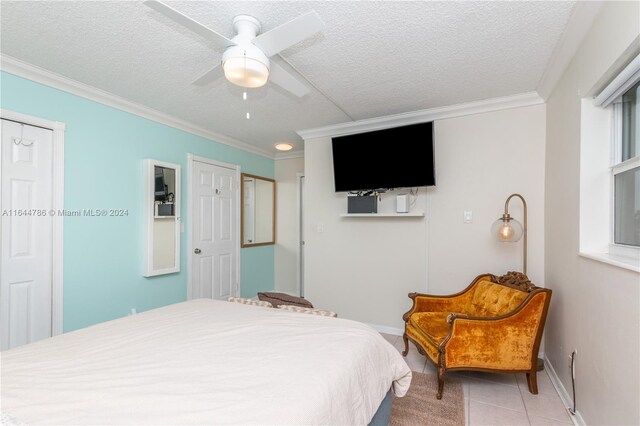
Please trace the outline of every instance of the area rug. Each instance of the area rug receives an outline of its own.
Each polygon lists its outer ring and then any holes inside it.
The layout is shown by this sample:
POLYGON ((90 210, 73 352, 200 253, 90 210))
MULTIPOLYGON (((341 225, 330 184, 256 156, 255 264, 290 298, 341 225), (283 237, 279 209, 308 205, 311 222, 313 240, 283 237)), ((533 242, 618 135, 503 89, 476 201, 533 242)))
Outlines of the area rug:
POLYGON ((465 424, 463 387, 461 383, 449 380, 445 382, 442 400, 436 400, 437 386, 437 379, 436 375, 413 372, 411 385, 407 394, 401 398, 393 396, 390 426, 442 425, 460 426, 465 424))

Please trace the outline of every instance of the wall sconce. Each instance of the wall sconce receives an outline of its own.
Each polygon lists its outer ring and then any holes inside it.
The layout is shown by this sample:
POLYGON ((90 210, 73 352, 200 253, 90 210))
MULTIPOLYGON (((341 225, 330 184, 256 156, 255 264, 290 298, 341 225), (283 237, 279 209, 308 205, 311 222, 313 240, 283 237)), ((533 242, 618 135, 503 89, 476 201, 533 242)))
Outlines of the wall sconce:
POLYGON ((514 193, 507 198, 504 208, 504 213, 501 218, 494 222, 491 227, 491 234, 500 242, 517 242, 524 236, 523 243, 523 272, 526 276, 527 270, 527 205, 525 199, 520 194, 514 193), (522 202, 524 209, 524 227, 516 220, 511 217, 508 211, 509 202, 514 197, 518 197, 522 202))

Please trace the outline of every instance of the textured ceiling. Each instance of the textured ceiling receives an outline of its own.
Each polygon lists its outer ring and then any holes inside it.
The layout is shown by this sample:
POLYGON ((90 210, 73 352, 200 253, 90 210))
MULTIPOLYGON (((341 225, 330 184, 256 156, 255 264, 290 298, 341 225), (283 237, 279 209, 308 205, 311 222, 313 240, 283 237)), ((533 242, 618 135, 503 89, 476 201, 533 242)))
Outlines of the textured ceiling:
POLYGON ((316 10, 326 24, 325 31, 283 52, 283 56, 321 91, 312 88, 310 96, 297 98, 272 85, 250 90, 248 100, 243 102, 241 89, 221 79, 204 88, 191 85, 191 81, 220 61, 221 53, 204 40, 136 1, 116 2, 71 1, 19 2, 1 0, 0 5, 1 52, 26 62, 152 108, 218 133, 270 150, 275 142, 288 141, 301 146, 295 130, 533 91, 536 87, 567 22, 576 2, 240 2, 166 1, 169 5, 207 26, 229 37, 233 36, 232 18, 240 13, 258 17, 266 31, 311 9, 316 10), (244 118, 248 110, 251 120, 244 118))

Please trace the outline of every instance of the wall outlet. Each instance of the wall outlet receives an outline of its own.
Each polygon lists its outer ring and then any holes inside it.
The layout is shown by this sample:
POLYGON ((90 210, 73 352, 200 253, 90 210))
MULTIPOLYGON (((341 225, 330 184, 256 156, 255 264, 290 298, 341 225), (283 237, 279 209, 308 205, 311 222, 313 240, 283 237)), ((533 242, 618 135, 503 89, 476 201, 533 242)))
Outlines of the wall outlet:
POLYGON ((131 308, 129 316, 130 315, 136 315, 137 313, 136 308, 131 308))
POLYGON ((463 223, 466 224, 471 224, 473 221, 473 215, 472 211, 463 211, 463 223))

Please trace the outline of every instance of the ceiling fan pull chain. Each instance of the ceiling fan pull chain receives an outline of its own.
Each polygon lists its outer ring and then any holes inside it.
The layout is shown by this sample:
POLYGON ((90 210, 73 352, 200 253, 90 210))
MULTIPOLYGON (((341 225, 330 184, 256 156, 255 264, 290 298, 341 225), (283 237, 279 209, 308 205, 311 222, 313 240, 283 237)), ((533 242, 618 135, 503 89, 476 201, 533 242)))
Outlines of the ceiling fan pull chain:
MULTIPOLYGON (((246 59, 247 61, 246 54, 246 49, 243 54, 244 60, 244 77, 246 81, 246 59)), ((247 101, 247 95, 246 88, 243 92, 243 100, 247 101)), ((246 113, 246 119, 249 120, 250 118, 250 113, 248 110, 246 113)))
POLYGON ((244 50, 243 53, 244 69, 243 71, 244 77, 245 82, 247 77, 246 75, 247 71, 247 67, 246 63, 247 59, 246 54, 246 50, 244 50))

